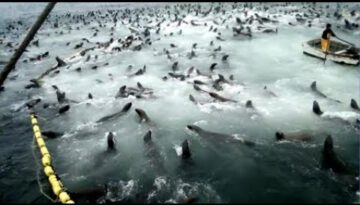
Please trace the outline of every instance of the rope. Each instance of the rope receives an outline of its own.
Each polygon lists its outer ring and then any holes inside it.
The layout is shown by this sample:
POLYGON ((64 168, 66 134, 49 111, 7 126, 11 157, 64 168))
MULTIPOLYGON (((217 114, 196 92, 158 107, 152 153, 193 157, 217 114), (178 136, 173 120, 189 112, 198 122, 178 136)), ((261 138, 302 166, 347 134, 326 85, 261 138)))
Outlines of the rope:
MULTIPOLYGON (((43 191, 42 184, 41 185, 39 174, 40 176, 40 167, 38 163, 36 163, 37 168, 36 171, 37 182, 39 186, 39 190, 41 194, 50 200, 51 202, 56 203, 56 200, 53 199, 43 191)), ((35 137, 33 140, 33 143, 31 147, 32 151, 32 154, 35 161, 36 161, 36 158, 34 150, 35 144, 35 137)))
MULTIPOLYGON (((71 200, 71 199, 68 193, 66 192, 64 187, 59 178, 52 167, 51 162, 51 156, 47 148, 44 140, 42 137, 39 125, 36 117, 34 113, 32 111, 30 114, 31 120, 34 136, 34 141, 36 140, 39 149, 42 156, 42 159, 41 159, 44 170, 45 175, 47 176, 52 189, 54 194, 58 197, 56 198, 59 199, 61 203, 66 204, 74 204, 75 202, 71 200)), ((41 184, 39 179, 39 175, 37 175, 37 178, 41 193, 52 201, 55 201, 49 197, 43 192, 41 184)))

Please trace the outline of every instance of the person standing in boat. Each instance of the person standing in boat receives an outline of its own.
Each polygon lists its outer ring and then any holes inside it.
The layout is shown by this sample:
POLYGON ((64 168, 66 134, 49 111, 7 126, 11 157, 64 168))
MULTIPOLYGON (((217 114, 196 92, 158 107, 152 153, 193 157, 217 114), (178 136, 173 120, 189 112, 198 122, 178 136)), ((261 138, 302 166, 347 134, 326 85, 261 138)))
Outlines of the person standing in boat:
POLYGON ((330 47, 330 37, 332 36, 336 37, 335 33, 331 30, 331 24, 328 23, 326 26, 326 28, 323 32, 321 40, 321 48, 323 51, 324 52, 328 52, 330 47))

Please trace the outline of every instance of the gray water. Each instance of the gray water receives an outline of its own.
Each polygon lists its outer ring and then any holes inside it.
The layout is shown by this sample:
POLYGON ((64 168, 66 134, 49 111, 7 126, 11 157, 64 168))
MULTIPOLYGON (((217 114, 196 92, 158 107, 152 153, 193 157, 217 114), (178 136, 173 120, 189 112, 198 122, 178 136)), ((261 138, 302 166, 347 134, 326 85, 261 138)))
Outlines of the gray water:
MULTIPOLYGON (((56 103, 56 95, 52 85, 57 85, 68 97, 81 103, 71 105, 70 111, 60 116, 56 115, 57 109, 44 109, 40 103, 35 109, 42 130, 52 130, 65 133, 61 138, 45 140, 52 155, 55 168, 63 183, 69 191, 75 192, 107 184, 109 188, 106 196, 99 199, 99 204, 107 200, 135 203, 179 203, 190 197, 197 197, 203 203, 289 202, 312 203, 358 203, 358 196, 347 188, 341 177, 327 170, 322 170, 320 164, 322 145, 328 133, 333 137, 335 150, 351 169, 358 172, 359 164, 359 131, 335 119, 337 117, 352 123, 360 116, 348 106, 352 97, 359 103, 359 67, 341 65, 303 55, 301 44, 307 40, 318 38, 327 22, 333 23, 333 29, 336 34, 359 47, 360 28, 349 31, 335 26, 342 25, 344 21, 324 17, 312 19, 312 27, 296 23, 294 13, 278 17, 279 23, 264 25, 278 29, 278 33, 266 33, 254 32, 251 39, 244 36, 233 37, 231 28, 236 25, 235 16, 245 19, 241 3, 237 9, 232 9, 230 3, 225 3, 226 16, 233 15, 226 23, 229 27, 215 25, 212 20, 222 21, 225 17, 212 11, 205 19, 188 13, 184 19, 189 22, 194 19, 198 24, 207 22, 208 26, 193 26, 184 23, 179 27, 168 20, 162 24, 160 34, 151 29, 152 45, 144 47, 141 51, 124 50, 120 52, 110 52, 115 43, 107 49, 90 51, 91 59, 87 62, 76 53, 92 45, 85 43, 83 49, 72 49, 84 36, 92 42, 104 42, 110 39, 110 28, 114 23, 105 23, 107 28, 100 28, 97 36, 92 38, 91 26, 99 26, 95 21, 79 30, 74 29, 69 33, 62 27, 52 29, 50 22, 43 25, 36 38, 40 39, 40 47, 31 47, 24 54, 9 77, 17 76, 15 80, 8 79, 5 84, 5 92, 0 92, 0 201, 13 203, 50 202, 40 194, 36 175, 40 160, 33 139, 28 110, 20 107, 31 98, 41 98, 43 102, 56 103), (181 73, 192 66, 207 74, 212 63, 218 63, 215 73, 224 75, 226 79, 234 74, 234 85, 224 85, 224 90, 216 93, 239 102, 212 102, 209 96, 194 90, 191 83, 194 79, 204 79, 195 75, 183 81, 170 78, 165 82, 161 78, 171 71, 171 67, 176 60, 181 73), (185 127, 190 124, 195 124, 206 130, 223 133, 251 140, 257 144, 254 148, 238 145, 213 143, 188 132, 185 127), (154 90, 155 98, 146 99, 126 98, 113 98, 121 85, 136 87, 137 82, 154 90), (41 88, 26 90, 24 86, 56 63, 55 55, 64 59, 70 66, 62 68, 59 74, 45 77, 41 88), (279 130, 286 132, 307 131, 314 135, 313 141, 305 143, 276 142, 274 133, 279 130), (146 157, 143 137, 149 129, 153 129, 153 140, 158 149, 159 157, 155 159, 146 157), (94 122, 104 116, 119 111, 127 102, 132 102, 132 107, 128 113, 116 120, 98 124, 94 122), (181 143, 185 139, 189 140, 192 157, 190 161, 182 161, 177 152, 181 143), (106 132, 115 132, 116 154, 106 156, 106 132), (154 123, 154 128, 139 123, 134 108, 143 108, 154 123), (340 100, 340 104, 318 97, 311 92, 310 84, 316 80, 318 88, 328 96, 340 100), (26 63, 21 61, 49 50, 51 56, 41 61, 26 63), (317 100, 325 113, 321 118, 312 112, 312 100, 317 100), (144 75, 128 78, 127 76, 145 65, 147 70, 144 75), (208 31, 211 24, 218 28, 224 41, 215 40, 216 33, 208 31), (244 105, 247 100, 251 99, 259 114, 247 110, 244 105), (198 44, 195 50, 197 56, 190 60, 187 56, 194 42, 198 44), (188 99, 189 93, 205 105, 195 105, 188 99), (279 97, 269 97, 263 89, 265 85, 279 97), (222 48, 215 58, 209 56, 218 45, 222 48), (169 49, 173 60, 168 60, 163 48, 169 49), (220 58, 225 54, 229 54, 228 62, 222 62, 220 58), (133 65, 133 71, 127 71, 128 65, 133 65), (174 43, 178 47, 170 49, 170 43, 174 43), (83 68, 81 73, 74 71, 78 67, 83 68), (95 97, 87 100, 88 92, 95 97), (97 70, 90 69, 94 65, 99 65, 97 70), (64 35, 56 34, 60 30, 64 30, 64 35), (292 27, 289 22, 298 24, 292 27), (208 45, 213 40, 215 45, 208 45)), ((103 4, 57 3, 50 21, 58 14, 72 12, 85 12, 93 9, 154 8, 164 8, 162 4, 103 4)), ((263 3, 255 5, 248 15, 256 12, 262 16, 269 15, 260 8, 265 5, 274 6, 267 11, 272 15, 286 9, 300 9, 311 4, 295 3, 282 7, 263 3)), ((354 22, 360 15, 359 4, 340 4, 342 13, 354 22), (348 16, 351 8, 357 8, 355 17, 348 16)), ((126 25, 118 23, 114 31, 114 42, 131 34, 126 25)), ((316 8, 332 14, 337 5, 317 3, 316 8)), ((12 52, 1 43, 0 61, 6 61, 12 52)), ((26 6, 33 6, 33 16, 37 16, 45 4, 19 6, 21 10, 26 10, 26 6)), ((9 10, 3 17, 5 22, 22 18, 9 10)), ((3 42, 20 42, 23 37, 23 32, 19 37, 7 35, 3 42)), ((45 178, 41 172, 40 181, 46 193, 52 195, 45 178)), ((2 8, 18 8, 17 4, 5 4, 2 8)), ((202 11, 208 10, 210 4, 202 3, 202 11)), ((27 18, 30 25, 36 18, 27 18)))

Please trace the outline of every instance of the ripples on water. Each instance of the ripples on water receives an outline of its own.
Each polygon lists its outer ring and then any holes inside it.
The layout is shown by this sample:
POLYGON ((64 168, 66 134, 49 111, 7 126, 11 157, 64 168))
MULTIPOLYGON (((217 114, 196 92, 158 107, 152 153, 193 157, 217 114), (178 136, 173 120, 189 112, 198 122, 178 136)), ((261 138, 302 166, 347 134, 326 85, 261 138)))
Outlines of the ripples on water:
MULTIPOLYGON (((352 121, 360 116, 349 107, 351 97, 359 103, 359 69, 323 61, 302 55, 301 43, 320 36, 326 22, 333 22, 335 34, 359 45, 359 30, 347 31, 335 27, 339 22, 332 17, 336 3, 330 4, 330 19, 314 18, 311 28, 304 25, 289 26, 289 22, 296 23, 295 14, 280 16, 278 25, 264 24, 279 29, 277 34, 253 33, 253 38, 233 37, 231 28, 236 25, 235 16, 246 19, 242 12, 231 9, 231 4, 225 3, 226 16, 211 13, 205 18, 191 14, 183 19, 189 22, 193 19, 199 23, 208 23, 208 27, 183 24, 179 27, 167 20, 162 24, 159 36, 151 29, 152 46, 145 47, 139 52, 128 51, 110 52, 92 51, 90 62, 84 62, 87 56, 72 60, 68 69, 62 68, 60 74, 45 78, 42 89, 24 90, 30 79, 38 76, 55 63, 55 55, 67 60, 79 50, 72 49, 84 36, 92 42, 104 42, 109 40, 111 23, 100 29, 95 20, 80 30, 73 29, 71 33, 57 34, 63 27, 55 29, 46 23, 39 32, 40 47, 30 47, 17 64, 16 70, 8 77, 17 76, 16 80, 6 80, 6 92, 0 93, 0 201, 13 202, 48 202, 38 191, 36 179, 36 164, 41 160, 32 158, 32 134, 27 110, 23 106, 29 98, 41 98, 43 102, 56 102, 56 95, 52 85, 57 85, 69 98, 81 102, 73 105, 68 113, 55 117, 56 109, 43 109, 41 104, 36 109, 42 130, 52 130, 65 133, 61 138, 45 141, 54 158, 54 165, 66 188, 75 192, 79 190, 107 185, 108 194, 98 199, 99 204, 107 200, 134 203, 179 203, 190 197, 197 197, 199 202, 222 203, 231 202, 275 202, 350 203, 358 200, 356 194, 347 190, 341 178, 320 168, 321 150, 326 134, 332 134, 336 151, 353 170, 358 170, 359 164, 358 133, 350 126, 331 120, 335 118, 352 121), (215 73, 220 73, 227 79, 234 74, 234 85, 226 85, 219 94, 239 102, 235 103, 211 102, 210 96, 195 91, 189 81, 204 79, 194 76, 184 81, 169 78, 166 82, 160 79, 170 71, 174 61, 179 61, 179 69, 182 73, 192 66, 207 74, 212 63, 218 63, 215 73), (252 149, 244 146, 214 144, 198 136, 192 135, 184 128, 189 124, 194 124, 210 131, 223 133, 255 141, 258 145, 252 149), (145 155, 146 147, 142 139, 149 127, 139 123, 134 108, 144 109, 156 126, 152 128, 157 153, 156 158, 145 155), (154 90, 155 99, 113 98, 121 85, 135 87, 137 82, 154 90), (278 129, 287 132, 306 130, 316 135, 311 143, 275 142, 274 134, 278 129), (119 111, 127 102, 133 102, 132 108, 127 114, 116 120, 99 124, 95 123, 100 117, 119 111), (321 92, 344 103, 339 104, 316 97, 310 92, 310 83, 316 80, 321 92), (188 139, 192 158, 186 163, 179 158, 179 147, 184 139, 188 139), (106 156, 106 134, 109 130, 114 133, 117 152, 106 156), (50 51, 50 57, 36 63, 23 63, 22 60, 46 51, 50 51), (317 100, 325 113, 321 119, 310 111, 313 100, 317 100), (216 33, 208 32, 210 25, 217 26, 225 41, 215 40, 216 33), (145 75, 130 78, 125 77, 146 65, 145 75), (229 27, 215 25, 214 20, 221 21, 230 14, 234 15, 226 23, 229 27), (244 106, 250 98, 258 112, 247 111, 244 106), (193 43, 197 43, 196 58, 188 59, 193 43), (262 89, 265 85, 279 97, 271 97, 262 89), (195 105, 188 99, 190 93, 203 105, 195 105), (222 49, 215 58, 209 56, 219 45, 222 49), (174 60, 168 60, 163 48, 168 49, 174 60), (93 37, 92 25, 99 29, 97 37, 93 37), (228 62, 222 62, 220 58, 225 54, 229 54, 228 62), (93 94, 93 100, 87 99, 88 92, 93 94), (83 68, 81 73, 74 71, 77 67, 83 68), (126 71, 129 65, 133 66, 132 72, 126 71), (176 44, 177 48, 170 48, 170 43, 176 44), (99 65, 97 70, 90 69, 94 65, 99 65), (214 46, 208 45, 213 40, 214 46)), ((69 4, 58 3, 54 13, 71 12, 78 6, 85 10, 95 8, 94 4, 71 4, 72 10, 68 10, 69 4)), ((124 24, 118 23, 114 31, 113 39, 124 38, 131 33, 124 24)), ((1 44, 0 63, 9 58, 11 52, 1 44)), ((301 13, 302 3, 287 5, 287 10, 299 8, 301 13)), ((42 182, 47 193, 51 192, 43 175, 42 182)), ((22 38, 8 36, 4 41, 17 41, 22 38)), ((268 11, 274 15, 280 12, 273 7, 268 11)), ((163 8, 158 3, 145 6, 163 8)), ((110 8, 108 4, 102 4, 102 9, 110 8)), ((5 14, 3 18, 19 18, 5 14)), ((43 4, 33 8, 41 11, 43 4)), ((250 10, 248 15, 253 15, 256 10, 250 10)), ((257 11, 260 15, 267 16, 263 11, 257 11)), ((318 3, 317 7, 327 5, 318 3)), ((345 8, 344 15, 350 11, 345 8)), ((355 18, 360 15, 358 9, 355 18)))

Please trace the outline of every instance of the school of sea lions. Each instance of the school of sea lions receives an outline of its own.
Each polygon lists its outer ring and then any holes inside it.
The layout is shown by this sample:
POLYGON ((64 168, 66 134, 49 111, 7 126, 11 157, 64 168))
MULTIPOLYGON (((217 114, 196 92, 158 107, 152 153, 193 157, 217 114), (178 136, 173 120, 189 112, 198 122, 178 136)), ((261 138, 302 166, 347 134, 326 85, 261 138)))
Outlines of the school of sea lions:
MULTIPOLYGON (((82 14, 70 13, 52 15, 46 23, 48 27, 47 32, 40 32, 32 42, 21 61, 25 65, 31 64, 36 65, 44 61, 57 63, 43 71, 40 75, 32 77, 24 87, 28 91, 45 89, 56 98, 56 102, 39 97, 32 98, 17 108, 17 112, 26 108, 33 110, 40 116, 45 109, 57 117, 63 116, 77 109, 77 105, 84 103, 91 107, 98 95, 84 90, 82 95, 87 97, 70 96, 50 79, 55 78, 64 78, 68 75, 101 71, 112 63, 102 59, 102 54, 112 58, 122 58, 121 54, 139 53, 145 50, 152 50, 154 54, 153 58, 160 58, 168 65, 167 70, 162 70, 163 75, 158 77, 164 83, 184 82, 187 87, 192 90, 191 94, 183 96, 196 106, 202 106, 214 103, 240 106, 261 118, 262 114, 258 110, 257 102, 251 99, 238 100, 238 93, 230 95, 225 93, 228 88, 251 86, 237 80, 235 75, 228 73, 229 61, 237 61, 232 58, 232 53, 222 49, 222 44, 230 38, 246 42, 259 35, 275 35, 281 31, 280 26, 283 22, 279 20, 283 16, 295 17, 295 22, 288 22, 288 26, 323 27, 317 19, 333 15, 338 22, 337 28, 351 31, 359 29, 360 12, 355 10, 350 13, 351 18, 347 18, 337 10, 331 14, 325 12, 328 6, 311 3, 299 3, 298 7, 289 9, 289 3, 256 4, 250 3, 212 3, 208 5, 196 3, 174 3, 159 7, 126 8, 88 11, 82 14), (55 39, 60 36, 72 33, 79 33, 86 29, 90 32, 77 41, 70 41, 65 44, 67 56, 53 56, 51 50, 43 52, 42 43, 45 39, 55 39), (171 42, 171 37, 184 35, 189 28, 213 34, 212 40, 206 45, 201 42, 190 42, 192 46, 184 49, 182 43, 171 42), (190 64, 202 55, 207 55, 211 66, 196 67, 190 64), (161 42, 163 38, 170 43, 160 49, 153 47, 157 42, 161 42), (129 35, 118 35, 116 31, 121 26, 128 29, 129 35), (98 34, 103 36, 104 41, 97 41, 98 34), (42 52, 36 54, 30 52, 33 48, 42 52), (192 66, 185 68, 184 64, 192 66), (106 36, 100 32, 107 32, 106 36)), ((112 123, 127 115, 134 114, 138 119, 138 123, 146 125, 148 129, 142 138, 145 145, 146 155, 153 160, 157 168, 162 170, 156 143, 153 139, 161 125, 147 113, 145 109, 133 104, 137 101, 155 101, 165 96, 159 95, 157 90, 148 83, 144 83, 136 79, 141 76, 146 77, 151 69, 157 69, 152 65, 144 65, 136 69, 134 64, 117 65, 125 73, 122 77, 133 80, 137 85, 125 84, 116 80, 116 74, 108 73, 106 78, 96 78, 95 84, 99 87, 107 81, 121 84, 111 96, 121 107, 111 114, 104 114, 93 122, 100 126, 112 123)), ((355 99, 338 100, 321 92, 321 85, 314 81, 307 87, 314 95, 313 106, 302 112, 312 112, 322 120, 332 120, 343 124, 358 132, 360 128, 360 109, 355 99), (339 118, 324 118, 324 108, 318 102, 321 98, 333 103, 345 103, 357 117, 354 121, 339 118)), ((323 140, 322 157, 322 168, 331 170, 339 176, 345 176, 349 189, 355 192, 358 188, 358 171, 350 169, 337 153, 332 135, 328 134, 323 140)), ((213 144, 236 144, 245 145, 243 149, 252 149, 258 145, 251 137, 235 137, 225 131, 215 132, 195 124, 189 124, 184 128, 191 133, 213 144)), ((274 140, 280 141, 284 140, 302 143, 309 143, 318 136, 313 133, 277 130, 273 134, 274 140)), ((6 36, 11 34, 19 36, 19 31, 30 26, 21 21, 9 23, 5 32, 0 33, 0 45, 12 53, 18 44, 7 40, 6 36)), ((116 143, 117 135, 110 130, 106 135, 107 153, 121 152, 116 143)), ((190 160, 194 154, 191 150, 191 140, 185 139, 181 144, 180 156, 182 160, 190 160)), ((43 130, 42 135, 50 139, 61 138, 65 135, 65 130, 43 130)), ((100 191, 84 191, 85 198, 97 196, 94 200, 106 194, 106 188, 101 188, 100 191)), ((282 93, 276 93, 265 85, 263 90, 267 97, 276 98, 282 93)), ((178 203, 192 203, 198 201, 197 196, 184 199, 178 203)), ((14 75, 9 80, 15 82, 18 76, 14 75)), ((7 92, 6 85, 1 88, 1 92, 7 92)), ((77 197, 82 194, 73 192, 72 196, 77 197)), ((337 7, 347 7, 341 4, 337 7)))

